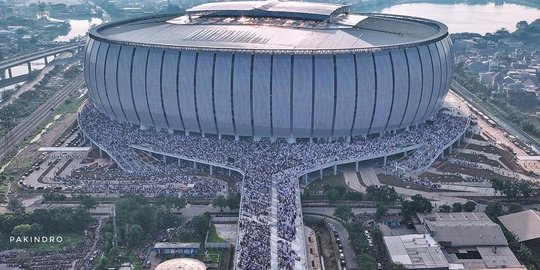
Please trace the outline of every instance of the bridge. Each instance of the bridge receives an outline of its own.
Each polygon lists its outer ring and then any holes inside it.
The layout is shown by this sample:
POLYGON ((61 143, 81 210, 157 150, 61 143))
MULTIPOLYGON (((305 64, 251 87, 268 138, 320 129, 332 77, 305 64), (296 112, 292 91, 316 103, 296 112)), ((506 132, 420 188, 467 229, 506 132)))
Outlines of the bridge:
POLYGON ((26 64, 27 64, 29 74, 31 71, 31 62, 41 59, 44 59, 45 65, 49 64, 47 57, 51 56, 55 56, 61 53, 66 52, 70 52, 74 55, 80 51, 81 51, 85 44, 84 42, 77 42, 48 49, 36 52, 5 60, 0 62, 0 74, 4 74, 5 70, 7 70, 7 77, 3 79, 0 79, 0 87, 3 87, 17 83, 19 83, 27 80, 28 74, 17 76, 13 76, 12 68, 26 64))

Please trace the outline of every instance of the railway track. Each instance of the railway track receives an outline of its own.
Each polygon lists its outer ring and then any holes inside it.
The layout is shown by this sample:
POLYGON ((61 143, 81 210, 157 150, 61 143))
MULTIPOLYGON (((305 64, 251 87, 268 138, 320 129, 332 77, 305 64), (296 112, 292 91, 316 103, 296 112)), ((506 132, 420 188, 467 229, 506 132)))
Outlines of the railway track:
POLYGON ((24 119, 8 133, 0 139, 0 161, 11 151, 15 149, 45 120, 54 112, 54 109, 61 105, 69 96, 73 92, 84 86, 84 75, 80 74, 57 92, 43 104, 37 108, 37 109, 24 119))

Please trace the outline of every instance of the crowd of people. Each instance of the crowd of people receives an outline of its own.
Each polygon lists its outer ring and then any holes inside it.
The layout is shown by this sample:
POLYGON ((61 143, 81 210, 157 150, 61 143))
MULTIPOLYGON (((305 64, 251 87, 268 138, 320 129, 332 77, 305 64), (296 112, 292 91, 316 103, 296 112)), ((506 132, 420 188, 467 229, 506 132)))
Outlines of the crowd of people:
POLYGON ((451 158, 446 161, 449 163, 459 165, 464 167, 477 168, 480 166, 475 162, 470 161, 456 158, 451 158))
MULTIPOLYGON (((93 269, 93 264, 83 258, 91 251, 95 237, 102 237, 96 234, 95 226, 90 229, 81 243, 65 247, 57 251, 44 251, 30 252, 20 249, 13 249, 6 251, 0 252, 0 269, 19 269, 50 270, 68 270, 73 269, 88 270, 93 269)), ((94 249, 99 249, 103 241, 98 241, 94 249)))
POLYGON ((271 260, 269 254, 278 254, 280 269, 295 269, 304 251, 290 244, 299 238, 303 241, 303 234, 296 231, 302 222, 297 202, 298 177, 319 168, 333 166, 337 161, 362 159, 397 151, 411 145, 420 145, 419 150, 399 165, 411 171, 428 166, 447 145, 463 134, 468 125, 468 119, 443 113, 439 113, 431 123, 420 125, 412 131, 403 131, 391 135, 374 138, 354 140, 350 142, 342 141, 334 141, 311 143, 306 142, 296 143, 244 140, 235 140, 231 138, 188 136, 153 130, 142 130, 129 124, 111 120, 101 113, 91 104, 87 104, 79 116, 82 131, 96 144, 107 152, 126 171, 156 173, 155 165, 148 165, 140 159, 136 149, 146 149, 150 152, 166 153, 173 157, 233 168, 242 175, 242 198, 240 208, 239 231, 239 245, 237 245, 237 268, 242 269, 270 269, 271 260), (277 238, 283 244, 275 245, 277 250, 270 250, 271 228, 277 226, 277 238), (271 215, 271 209, 277 209, 276 216, 271 215))
POLYGON ((437 189, 441 187, 441 183, 434 182, 429 179, 425 177, 414 177, 403 174, 399 174, 398 176, 400 180, 404 182, 411 183, 421 186, 433 189, 437 189))
POLYGON ((153 174, 148 170, 137 172, 128 173, 120 169, 113 165, 99 166, 86 166, 73 171, 69 176, 57 176, 53 179, 66 187, 64 191, 76 194, 90 194, 96 197, 117 197, 127 194, 142 194, 148 197, 154 197, 160 195, 180 196, 189 199, 212 199, 221 194, 226 194, 227 190, 227 183, 219 179, 196 175, 204 173, 202 171, 188 167, 171 166, 167 164, 153 164, 153 174))

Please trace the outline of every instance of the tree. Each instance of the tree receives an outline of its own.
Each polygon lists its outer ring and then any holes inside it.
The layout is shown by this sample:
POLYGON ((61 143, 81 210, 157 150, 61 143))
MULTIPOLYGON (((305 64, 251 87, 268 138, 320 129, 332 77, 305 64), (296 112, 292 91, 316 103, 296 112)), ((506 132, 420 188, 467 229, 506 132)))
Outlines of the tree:
POLYGON ((370 270, 377 269, 376 261, 374 257, 372 255, 365 253, 364 253, 359 256, 355 257, 357 258, 358 268, 361 270, 370 270))
POLYGON ((521 21, 519 21, 516 25, 516 29, 519 30, 526 28, 528 26, 528 22, 523 20, 521 21))
POLYGON ((212 201, 212 206, 215 208, 220 208, 220 212, 223 212, 223 208, 226 207, 227 207, 227 202, 226 198, 222 195, 218 195, 220 196, 216 196, 212 201))
POLYGON ((12 232, 12 235, 17 236, 28 236, 32 230, 32 226, 29 224, 16 225, 12 232))
POLYGON ((136 225, 132 225, 127 231, 127 235, 126 237, 128 245, 132 247, 140 243, 143 239, 143 229, 141 225, 135 224, 136 225))
POLYGON ((239 209, 241 199, 239 194, 234 194, 236 195, 229 195, 227 199, 227 205, 231 210, 235 209, 239 209))
POLYGON ((504 185, 503 181, 495 178, 494 178, 490 180, 492 187, 495 191, 495 193, 499 193, 500 191, 501 195, 503 190, 504 190, 504 185))
POLYGON ((486 207, 485 213, 493 220, 496 220, 499 216, 503 215, 503 209, 502 205, 498 202, 490 202, 486 207))
POLYGON ((25 210, 23 205, 21 201, 15 198, 11 198, 13 199, 10 199, 8 204, 6 208, 14 213, 21 213, 25 210))
POLYGON ((206 215, 201 215, 193 217, 191 221, 191 225, 194 232, 196 234, 200 237, 204 237, 208 229, 209 225, 209 216, 205 214, 206 215))
POLYGON ((382 205, 377 206, 375 214, 375 219, 379 222, 384 215, 385 217, 388 211, 388 208, 384 205, 380 204, 382 205))
POLYGON ((377 229, 373 229, 370 233, 374 241, 381 243, 382 243, 384 235, 383 234, 381 230, 377 229))
POLYGON ((412 201, 404 201, 402 204, 401 210, 404 215, 406 218, 410 218, 412 216, 416 213, 429 213, 433 210, 433 206, 430 201, 419 194, 417 194, 411 197, 412 201))
POLYGON ((439 208, 439 212, 446 213, 452 212, 452 207, 446 204, 442 205, 439 208))
POLYGON ((87 209, 93 209, 97 207, 98 205, 98 203, 96 199, 88 195, 81 195, 80 197, 79 195, 80 204, 87 209))
POLYGON ((471 212, 475 211, 476 207, 477 204, 473 201, 468 201, 464 204, 463 205, 463 211, 467 212, 471 212))
POLYGON ((334 216, 337 217, 346 222, 348 222, 354 215, 351 207, 347 206, 340 205, 339 207, 338 205, 334 211, 334 216))
POLYGON ((512 203, 508 205, 508 212, 510 213, 514 213, 519 212, 523 210, 522 207, 522 205, 517 203, 512 203))
POLYGON ((452 204, 452 212, 462 212, 463 210, 463 204, 460 203, 460 202, 456 202, 452 204))
POLYGON ((390 270, 406 270, 407 268, 402 264, 398 263, 390 262, 388 265, 387 269, 390 270))
POLYGON ((373 185, 366 187, 366 190, 367 196, 369 200, 384 202, 393 202, 397 200, 398 198, 397 192, 395 191, 394 187, 390 187, 386 185, 377 186, 373 185))
POLYGON ((333 188, 326 192, 327 197, 330 203, 333 204, 337 202, 339 200, 340 196, 339 191, 333 188))

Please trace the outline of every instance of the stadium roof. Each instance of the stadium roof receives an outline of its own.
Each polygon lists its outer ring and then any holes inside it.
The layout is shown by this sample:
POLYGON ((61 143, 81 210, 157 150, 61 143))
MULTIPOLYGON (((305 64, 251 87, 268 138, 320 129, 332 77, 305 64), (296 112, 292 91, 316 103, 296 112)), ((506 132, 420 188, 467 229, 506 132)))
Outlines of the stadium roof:
POLYGON ((527 210, 502 216, 498 217, 498 218, 504 226, 518 237, 520 242, 531 240, 535 239, 540 238, 540 212, 533 210, 527 210))
POLYGON ((388 251, 389 255, 393 262, 403 264, 408 269, 433 269, 448 268, 449 265, 443 253, 440 248, 432 237, 426 234, 411 234, 413 235, 390 236, 384 237, 384 241, 388 251))
POLYGON ((239 14, 243 16, 255 16, 284 17, 300 19, 326 19, 334 13, 348 11, 348 6, 346 5, 324 3, 304 2, 282 1, 235 1, 233 2, 216 2, 203 4, 189 9, 185 12, 189 15, 224 16, 238 16, 239 14))
POLYGON ((438 22, 425 19, 394 15, 374 14, 350 14, 346 5, 340 5, 305 2, 247 1, 239 2, 211 3, 194 7, 188 10, 186 15, 158 15, 103 24, 90 30, 90 36, 95 39, 107 42, 150 47, 175 48, 186 50, 197 50, 264 53, 296 53, 335 53, 357 51, 369 51, 378 50, 383 47, 407 47, 432 42, 446 37, 448 33, 446 26, 438 22))

